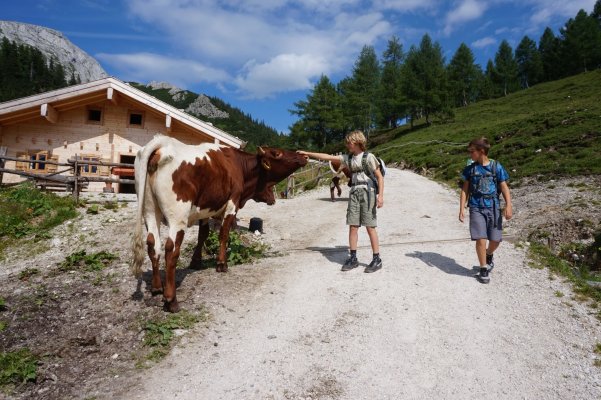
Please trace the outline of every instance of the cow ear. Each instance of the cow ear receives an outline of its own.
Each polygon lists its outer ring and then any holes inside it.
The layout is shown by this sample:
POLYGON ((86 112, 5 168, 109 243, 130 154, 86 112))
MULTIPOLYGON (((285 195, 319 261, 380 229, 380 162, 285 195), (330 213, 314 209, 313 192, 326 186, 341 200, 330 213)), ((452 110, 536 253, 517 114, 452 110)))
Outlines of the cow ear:
POLYGON ((266 170, 270 170, 271 168, 271 166, 269 160, 263 159, 262 162, 262 167, 266 170))
POLYGON ((265 150, 260 146, 258 147, 257 148, 257 154, 261 155, 261 156, 265 155, 265 150))

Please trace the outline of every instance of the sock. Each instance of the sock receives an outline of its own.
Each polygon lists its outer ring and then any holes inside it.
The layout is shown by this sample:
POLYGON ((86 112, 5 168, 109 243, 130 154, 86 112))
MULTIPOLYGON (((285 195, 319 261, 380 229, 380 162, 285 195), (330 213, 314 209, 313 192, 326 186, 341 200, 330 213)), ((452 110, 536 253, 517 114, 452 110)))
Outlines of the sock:
POLYGON ((350 250, 350 254, 351 258, 357 258, 357 251, 355 250, 350 250))
POLYGON ((480 270, 481 273, 488 271, 489 270, 485 267, 481 267, 480 270))
POLYGON ((379 258, 379 253, 373 253, 373 257, 374 259, 379 258))

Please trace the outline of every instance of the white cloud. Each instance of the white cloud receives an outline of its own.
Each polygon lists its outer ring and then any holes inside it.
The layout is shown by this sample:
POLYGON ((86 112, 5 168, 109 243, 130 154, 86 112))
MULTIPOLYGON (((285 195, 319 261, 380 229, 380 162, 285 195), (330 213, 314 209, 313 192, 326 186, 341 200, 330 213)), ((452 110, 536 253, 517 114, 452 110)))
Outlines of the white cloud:
POLYGON ((492 37, 485 37, 471 43, 472 46, 476 48, 483 48, 494 45, 497 43, 497 39, 496 39, 492 37))
POLYGON ((242 92, 245 97, 256 98, 261 98, 270 97, 277 93, 296 90, 302 90, 311 88, 312 84, 310 79, 319 76, 328 71, 329 65, 325 58, 308 54, 299 55, 295 54, 280 54, 265 63, 258 63, 253 60, 248 62, 244 67, 242 71, 236 78, 235 83, 242 92))
POLYGON ((337 0, 252 0, 248 2, 241 0, 129 0, 129 9, 134 17, 156 27, 156 31, 168 38, 181 54, 179 58, 207 60, 237 77, 231 83, 237 86, 236 92, 248 97, 264 98, 278 93, 306 88, 322 74, 328 74, 347 70, 354 60, 352 58, 363 45, 369 45, 392 36, 392 27, 381 12, 365 10, 360 0, 347 1, 337 0))
POLYGON ((376 10, 394 10, 404 12, 410 12, 419 10, 423 9, 427 9, 434 10, 437 6, 441 5, 441 2, 437 0, 374 0, 373 5, 376 10))
POLYGON ((113 54, 101 53, 95 55, 99 60, 119 69, 122 71, 121 79, 135 81, 144 83, 153 80, 166 81, 181 87, 185 87, 191 84, 203 82, 216 84, 229 81, 231 79, 227 72, 206 66, 198 62, 182 59, 177 59, 155 54, 147 53, 121 54, 113 54))
POLYGON ((446 18, 446 24, 444 30, 445 35, 450 35, 455 28, 455 26, 462 23, 480 18, 484 13, 488 6, 485 2, 474 0, 462 0, 457 7, 449 12, 446 18))

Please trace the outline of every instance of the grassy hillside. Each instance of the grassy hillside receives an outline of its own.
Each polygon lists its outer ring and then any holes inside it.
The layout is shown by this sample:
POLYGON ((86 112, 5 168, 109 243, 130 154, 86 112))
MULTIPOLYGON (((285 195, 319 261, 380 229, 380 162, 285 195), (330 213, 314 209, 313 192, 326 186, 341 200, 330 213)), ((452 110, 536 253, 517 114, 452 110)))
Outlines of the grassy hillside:
POLYGON ((538 85, 503 98, 480 102, 465 108, 456 109, 454 121, 444 123, 435 122, 432 126, 417 125, 413 130, 406 126, 372 135, 370 148, 387 162, 404 162, 415 168, 427 168, 432 170, 436 178, 446 181, 456 180, 468 157, 466 146, 438 143, 434 141, 467 144, 473 137, 484 136, 490 140, 493 146, 489 156, 498 160, 505 165, 514 181, 524 177, 536 177, 540 179, 548 179, 559 176, 601 174, 601 70, 590 72, 561 80, 538 85))

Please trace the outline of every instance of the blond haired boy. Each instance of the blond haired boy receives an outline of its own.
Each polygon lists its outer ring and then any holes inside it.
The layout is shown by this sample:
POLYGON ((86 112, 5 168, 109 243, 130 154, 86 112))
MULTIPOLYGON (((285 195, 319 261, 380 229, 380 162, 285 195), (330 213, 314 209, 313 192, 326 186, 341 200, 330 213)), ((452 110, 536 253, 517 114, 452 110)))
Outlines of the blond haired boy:
POLYGON ((365 226, 369 237, 373 253, 372 262, 363 271, 370 274, 382 268, 382 262, 379 252, 379 238, 376 230, 377 224, 377 208, 383 207, 384 201, 384 182, 379 163, 374 154, 368 153, 364 161, 364 154, 366 150, 366 138, 361 131, 357 130, 348 134, 345 139, 346 144, 349 154, 336 156, 323 153, 317 153, 302 151, 297 152, 318 160, 335 162, 343 164, 341 168, 346 165, 352 174, 350 185, 351 185, 347 210, 346 222, 349 227, 349 240, 350 256, 342 267, 341 271, 348 271, 356 268, 359 264, 357 257, 358 233, 360 226, 365 226), (377 186, 369 176, 376 176, 377 186))

